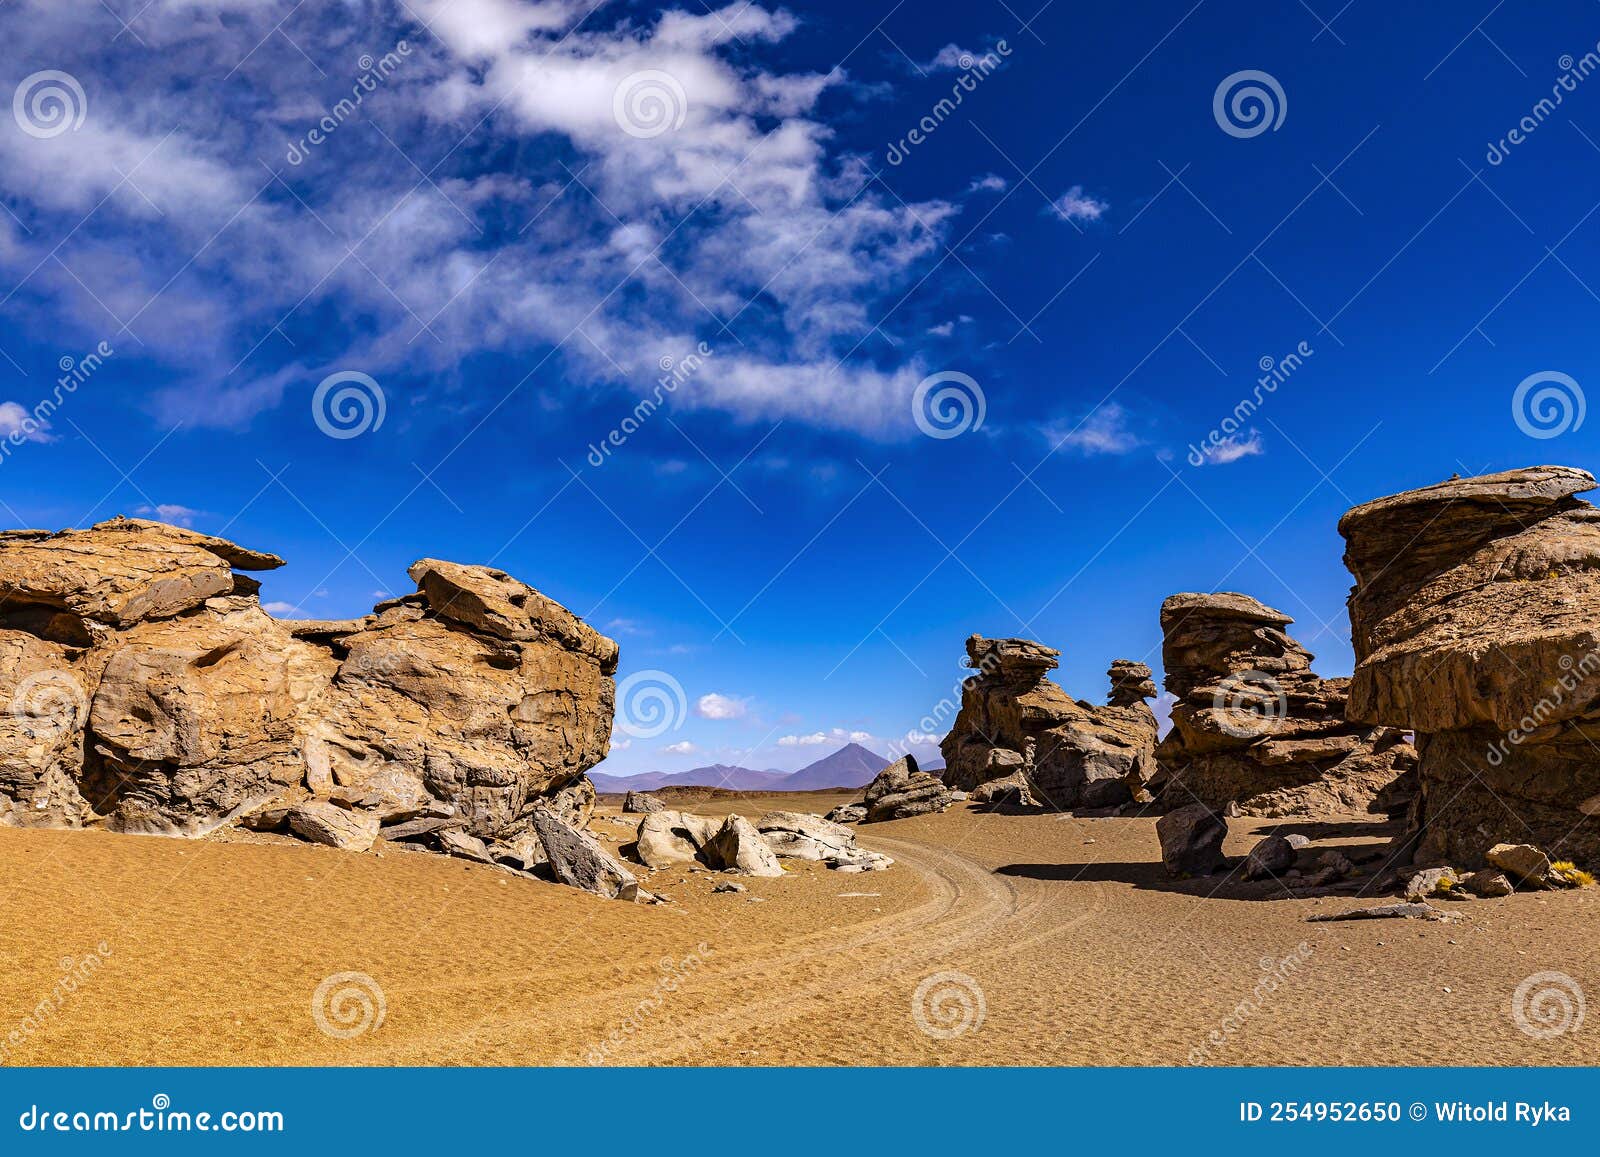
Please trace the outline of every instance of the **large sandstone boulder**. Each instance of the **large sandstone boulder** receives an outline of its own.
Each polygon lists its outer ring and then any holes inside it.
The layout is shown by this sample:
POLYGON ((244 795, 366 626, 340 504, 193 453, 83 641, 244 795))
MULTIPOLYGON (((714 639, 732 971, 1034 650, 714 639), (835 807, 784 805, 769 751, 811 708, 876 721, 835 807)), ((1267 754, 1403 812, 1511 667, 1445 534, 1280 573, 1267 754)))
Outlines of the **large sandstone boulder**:
MULTIPOLYGON (((421 589, 352 621, 276 620, 259 606, 256 581, 234 571, 278 567, 283 560, 183 528, 121 518, 83 530, 0 533, 0 691, 10 709, 0 719, 0 822, 196 835, 279 802, 278 827, 306 799, 338 802, 365 827, 437 813, 477 839, 513 839, 527 830, 534 805, 548 805, 581 827, 593 810, 594 792, 584 772, 607 754, 617 647, 544 596, 497 570, 425 560, 412 568, 421 589)), ((287 826, 307 838, 322 838, 324 828, 309 820, 287 826)))
POLYGON ((784 871, 772 849, 753 825, 743 817, 735 814, 728 816, 716 833, 701 849, 701 857, 711 868, 759 877, 782 877, 784 871))
POLYGON ((543 848, 550 869, 559 881, 607 899, 636 900, 641 897, 637 878, 604 850, 594 837, 568 823, 544 807, 535 807, 531 819, 532 827, 543 848))
POLYGON ((944 782, 937 777, 919 770, 915 758, 908 755, 881 771, 865 790, 864 799, 867 812, 862 822, 879 822, 941 812, 948 808, 953 800, 944 782))
POLYGON ((1164 602, 1161 613, 1166 688, 1177 698, 1171 709, 1172 728, 1155 752, 1161 769, 1154 786, 1166 806, 1180 807, 1197 802, 1219 812, 1232 803, 1244 814, 1271 817, 1334 813, 1354 814, 1404 807, 1406 778, 1416 758, 1401 731, 1345 721, 1349 680, 1319 678, 1311 669, 1312 655, 1285 632, 1292 618, 1248 596, 1225 593, 1173 595, 1164 602))
POLYGON ((948 767, 944 779, 953 788, 972 791, 987 783, 1021 774, 1028 783, 1032 800, 1058 809, 1112 806, 1130 801, 1155 771, 1156 718, 1144 700, 1156 693, 1148 666, 1128 660, 1115 660, 1109 672, 1112 684, 1110 702, 1102 706, 1074 700, 1045 676, 1057 666, 1059 652, 1027 639, 986 639, 975 634, 967 640, 968 664, 980 673, 964 682, 960 715, 940 746, 948 767))
POLYGON ((1420 757, 1420 796, 1413 817, 1419 861, 1481 866, 1489 849, 1499 843, 1535 844, 1558 859, 1600 861, 1600 551, 1600 510, 1575 496, 1596 487, 1591 473, 1570 467, 1542 466, 1449 481, 1369 502, 1350 510, 1339 523, 1347 544, 1345 560, 1356 580, 1349 601, 1357 663, 1350 694, 1350 718, 1415 729, 1420 757))

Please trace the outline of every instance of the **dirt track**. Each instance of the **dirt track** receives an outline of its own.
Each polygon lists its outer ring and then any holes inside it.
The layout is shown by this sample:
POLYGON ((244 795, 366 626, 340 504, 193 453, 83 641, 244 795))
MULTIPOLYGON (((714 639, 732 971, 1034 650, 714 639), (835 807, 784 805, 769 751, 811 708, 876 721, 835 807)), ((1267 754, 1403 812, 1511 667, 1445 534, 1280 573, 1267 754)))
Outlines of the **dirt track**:
MULTIPOLYGON (((1305 914, 1355 902, 1222 898, 1211 881, 1170 884, 1158 868, 1152 820, 979 815, 961 810, 862 829, 862 841, 897 858, 889 872, 844 875, 805 865, 781 880, 750 880, 748 893, 712 895, 713 874, 662 871, 649 885, 676 900, 659 908, 612 904, 475 865, 419 854, 353 855, 287 844, 187 842, 101 834, 0 830, 0 859, 14 916, 0 932, 0 1031, 22 1026, 5 1063, 703 1064, 1370 1063, 1595 1063, 1600 1060, 1600 1018, 1545 1040, 1522 1031, 1512 1017, 1517 986, 1536 972, 1564 972, 1588 992, 1599 992, 1600 892, 1545 894, 1457 905, 1459 923, 1305 924, 1305 914), (62 957, 81 959, 103 940, 109 951, 101 967, 55 1004, 62 957), (368 1026, 348 1039, 321 1031, 312 1008, 319 983, 345 972, 371 978, 332 982, 320 1012, 332 1030, 368 1026), (50 1015, 24 1020, 46 1000, 50 1015)), ((1263 826, 1236 821, 1228 850, 1243 853, 1263 826)), ((602 819, 596 827, 624 842, 628 827, 602 819)), ((790 799, 733 804, 750 815, 790 799)), ((820 811, 834 800, 818 795, 803 806, 820 811)))

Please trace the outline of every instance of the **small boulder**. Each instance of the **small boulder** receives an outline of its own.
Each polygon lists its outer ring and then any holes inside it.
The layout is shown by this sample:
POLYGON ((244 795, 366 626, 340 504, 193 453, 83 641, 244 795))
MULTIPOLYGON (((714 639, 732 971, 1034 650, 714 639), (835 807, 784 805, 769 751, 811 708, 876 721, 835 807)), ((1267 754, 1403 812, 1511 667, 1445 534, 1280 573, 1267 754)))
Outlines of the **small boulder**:
POLYGON ((867 808, 861 804, 847 804, 834 808, 824 816, 828 821, 839 824, 855 824, 865 821, 867 814, 867 808))
POLYGON ((849 828, 816 815, 783 811, 767 813, 757 821, 755 826, 776 855, 783 857, 819 861, 841 856, 850 856, 858 851, 855 832, 849 828))
POLYGON ((1494 869, 1484 869, 1467 876, 1462 882, 1462 887, 1472 894, 1483 898, 1496 898, 1512 895, 1513 886, 1504 873, 1494 869))
POLYGON ((653 869, 661 869, 676 863, 695 862, 702 847, 718 832, 720 825, 717 819, 671 810, 647 813, 638 830, 634 854, 641 863, 653 869))
POLYGON ((1433 897, 1447 896, 1462 883, 1454 868, 1446 867, 1435 867, 1414 872, 1404 881, 1402 891, 1408 901, 1417 902, 1433 897))
POLYGON ((658 796, 645 792, 628 791, 625 796, 622 809, 624 813, 639 814, 645 814, 668 810, 666 804, 658 796))
POLYGON ((492 864, 496 861, 484 841, 458 828, 444 828, 437 831, 436 838, 440 850, 449 855, 484 864, 492 864))
POLYGON ((747 891, 747 885, 733 881, 723 881, 717 883, 712 890, 714 894, 731 893, 743 893, 747 891))
POLYGON ((532 819, 534 829, 548 859, 550 868, 560 882, 592 893, 603 898, 633 901, 640 897, 638 880, 624 867, 610 856, 592 836, 566 822, 545 808, 540 807, 533 810, 532 819))
POLYGON ((1311 922, 1331 922, 1357 920, 1394 918, 1439 921, 1460 919, 1422 902, 1407 902, 1376 906, 1335 913, 1314 913, 1304 918, 1311 922))
POLYGON ((1547 855, 1532 845, 1515 845, 1502 843, 1490 848, 1485 857, 1489 865, 1506 873, 1513 882, 1519 882, 1536 889, 1548 888, 1551 863, 1547 855))
POLYGON ((908 755, 884 769, 866 789, 865 798, 867 809, 866 822, 878 822, 940 812, 949 807, 952 801, 946 785, 937 777, 919 770, 914 757, 908 755))
POLYGON ((325 800, 311 800, 291 808, 287 817, 288 829, 301 839, 331 847, 359 852, 368 851, 379 835, 380 825, 377 815, 348 810, 325 800))
POLYGON ((717 833, 701 848, 701 858, 712 868, 758 877, 782 877, 784 871, 775 854, 752 824, 741 816, 730 814, 717 833))
POLYGON ((1009 775, 982 783, 972 790, 969 797, 972 803, 996 806, 1033 806, 1035 802, 1026 775, 1019 769, 1009 775))
POLYGON ((1298 833, 1283 835, 1274 833, 1261 840, 1252 850, 1246 860, 1244 868, 1244 879, 1251 880, 1270 875, 1278 875, 1294 865, 1299 850, 1308 846, 1310 842, 1308 838, 1298 833))
POLYGON ((1169 812, 1157 821, 1156 828, 1165 868, 1173 876, 1208 876, 1224 863, 1222 847, 1227 825, 1207 805, 1196 803, 1169 812))

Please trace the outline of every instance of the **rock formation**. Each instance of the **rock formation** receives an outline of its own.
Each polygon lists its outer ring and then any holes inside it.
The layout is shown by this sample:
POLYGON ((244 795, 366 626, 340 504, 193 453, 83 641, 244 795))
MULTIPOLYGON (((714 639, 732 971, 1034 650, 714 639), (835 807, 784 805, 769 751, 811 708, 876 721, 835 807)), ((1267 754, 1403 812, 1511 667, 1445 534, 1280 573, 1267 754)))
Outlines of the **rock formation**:
POLYGON ((1131 800, 1155 771, 1156 720, 1145 699, 1157 693, 1148 666, 1121 658, 1111 664, 1112 694, 1107 706, 1074 700, 1045 676, 1056 667, 1060 652, 1027 639, 987 639, 975 634, 967 640, 968 664, 980 673, 964 682, 960 714, 940 746, 947 765, 944 781, 953 788, 971 791, 986 783, 1023 773, 1035 801, 1058 809, 1111 807, 1131 800))
POLYGON ((881 772, 865 789, 864 802, 867 810, 863 822, 875 822, 912 817, 944 811, 954 802, 945 784, 939 777, 920 771, 913 756, 907 755, 881 772))
POLYGON ((419 592, 379 604, 364 618, 335 622, 277 620, 261 609, 256 581, 236 572, 277 568, 283 560, 209 536, 156 522, 118 518, 84 530, 0 533, 0 705, 10 704, 0 719, 0 822, 29 826, 105 826, 113 830, 199 836, 237 818, 256 830, 280 830, 338 847, 367 847, 379 836, 419 839, 445 829, 508 847, 528 837, 536 804, 581 827, 594 807, 594 792, 584 773, 608 752, 618 647, 549 599, 498 570, 425 559, 409 568, 419 592))
POLYGON ((1234 803, 1243 814, 1272 817, 1402 808, 1409 771, 1416 754, 1398 730, 1345 721, 1348 679, 1321 679, 1311 669, 1312 655, 1283 630, 1293 619, 1241 593, 1177 594, 1165 600, 1161 612, 1166 689, 1176 697, 1171 714, 1173 727, 1158 748, 1160 800, 1171 808, 1198 802, 1219 811, 1234 803))
POLYGON ((1559 860, 1600 861, 1600 554, 1600 510, 1575 496, 1596 486, 1590 473, 1569 467, 1543 466, 1450 481, 1369 502, 1348 512, 1338 526, 1347 543, 1345 561, 1356 581, 1348 602, 1357 662, 1348 709, 1352 719, 1414 729, 1418 738, 1420 792, 1412 815, 1418 862, 1479 866, 1495 843, 1537 844, 1559 860))

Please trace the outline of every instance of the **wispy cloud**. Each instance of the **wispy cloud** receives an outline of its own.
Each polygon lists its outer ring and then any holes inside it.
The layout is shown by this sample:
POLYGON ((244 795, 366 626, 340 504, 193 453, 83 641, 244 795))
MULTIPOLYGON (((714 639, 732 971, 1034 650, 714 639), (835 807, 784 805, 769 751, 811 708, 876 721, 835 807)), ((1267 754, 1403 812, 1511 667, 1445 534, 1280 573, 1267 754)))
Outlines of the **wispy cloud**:
POLYGON ((1244 435, 1234 435, 1226 437, 1203 451, 1203 462, 1216 465, 1223 465, 1235 462, 1247 457, 1264 455, 1265 451, 1261 435, 1258 430, 1252 428, 1244 435))
POLYGON ((147 504, 135 508, 135 513, 144 517, 186 527, 192 526, 194 518, 198 517, 202 512, 180 504, 157 504, 153 506, 147 504))
POLYGON ((729 720, 743 717, 747 710, 746 701, 717 693, 707 693, 698 699, 695 710, 696 714, 703 718, 713 720, 729 720))
POLYGON ((1130 415, 1119 403, 1107 402, 1077 421, 1049 423, 1041 428, 1041 433, 1052 447, 1071 449, 1090 456, 1126 454, 1142 446, 1145 442, 1129 427, 1130 415))
POLYGON ((1074 185, 1063 194, 1051 202, 1050 208, 1059 219, 1075 222, 1097 222, 1109 208, 1109 203, 1086 193, 1081 185, 1074 185))
POLYGON ((691 742, 686 740, 662 746, 661 751, 668 754, 679 755, 692 755, 698 753, 699 749, 691 742))

